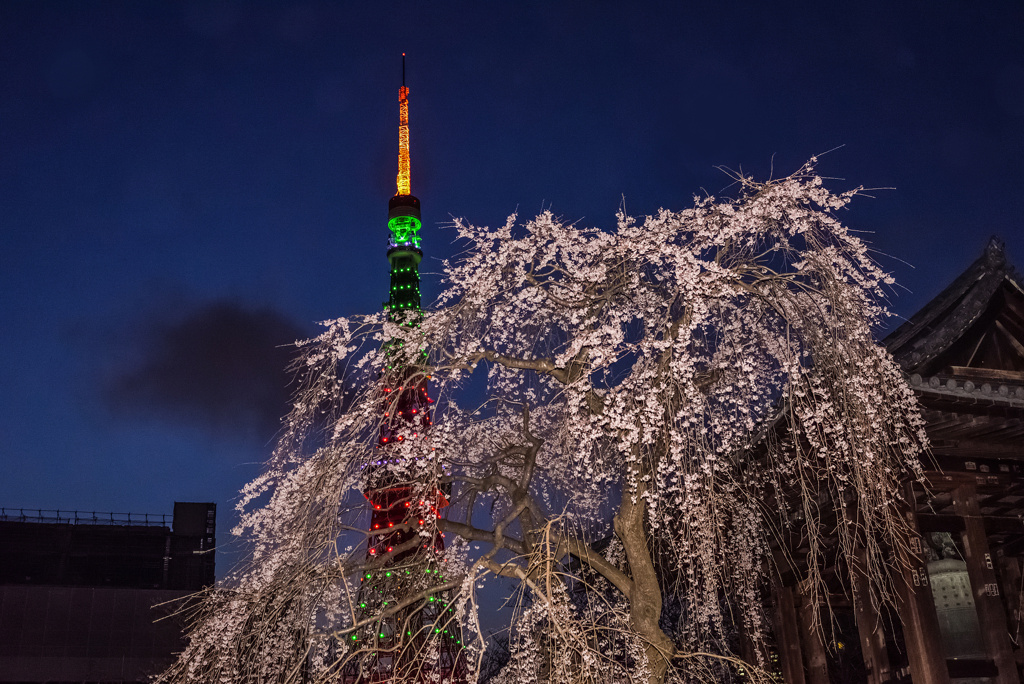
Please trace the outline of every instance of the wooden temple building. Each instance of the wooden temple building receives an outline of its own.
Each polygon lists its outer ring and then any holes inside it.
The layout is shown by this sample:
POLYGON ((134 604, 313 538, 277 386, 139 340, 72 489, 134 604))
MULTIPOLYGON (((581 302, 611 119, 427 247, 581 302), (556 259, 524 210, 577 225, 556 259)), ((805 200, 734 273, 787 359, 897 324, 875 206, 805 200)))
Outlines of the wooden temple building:
POLYGON ((884 341, 905 372, 922 406, 935 460, 926 466, 927 488, 911 482, 905 485, 913 509, 904 512, 918 534, 910 540, 912 564, 896 582, 900 600, 894 614, 879 614, 865 601, 857 601, 858 590, 838 583, 831 597, 836 626, 825 639, 811 629, 813 610, 784 574, 774 593, 775 630, 780 674, 787 684, 863 683, 868 684, 1019 684, 1024 663, 1024 630, 1021 625, 1022 561, 1024 557, 1024 281, 1007 262, 1002 244, 993 238, 979 258, 949 286, 884 341))

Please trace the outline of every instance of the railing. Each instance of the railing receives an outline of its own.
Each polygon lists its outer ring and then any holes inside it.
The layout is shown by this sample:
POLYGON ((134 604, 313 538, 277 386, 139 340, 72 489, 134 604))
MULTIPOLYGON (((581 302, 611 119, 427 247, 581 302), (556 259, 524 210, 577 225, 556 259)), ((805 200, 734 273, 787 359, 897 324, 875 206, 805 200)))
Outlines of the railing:
POLYGON ((170 527, 173 515, 161 514, 68 511, 45 509, 11 509, 0 507, 0 521, 94 525, 141 526, 170 527))

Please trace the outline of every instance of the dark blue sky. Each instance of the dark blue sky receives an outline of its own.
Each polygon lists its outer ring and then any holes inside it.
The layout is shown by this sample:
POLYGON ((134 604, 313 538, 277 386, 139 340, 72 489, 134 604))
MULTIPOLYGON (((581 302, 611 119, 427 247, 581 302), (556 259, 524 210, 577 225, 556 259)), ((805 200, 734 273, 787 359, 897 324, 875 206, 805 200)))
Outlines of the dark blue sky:
MULTIPOLYGON (((168 513, 174 500, 217 501, 221 540, 226 539, 230 502, 268 454, 287 393, 281 368, 289 355, 274 346, 315 331, 314 320, 377 309, 387 296, 386 203, 395 186, 400 53, 407 52, 411 95, 413 192, 423 200, 427 257, 446 257, 453 249, 442 225, 452 214, 493 225, 517 208, 526 217, 547 206, 566 218, 609 227, 622 200, 632 214, 687 207, 695 191, 722 192, 729 182, 716 165, 782 176, 813 155, 837 148, 819 166, 835 187, 888 187, 856 202, 843 219, 869 236, 904 287, 892 308, 909 316, 979 255, 989 234, 1002 235, 1016 264, 1024 262, 1024 7, 1018 2, 781 3, 469 2, 464 3, 56 2, 0 2, 0 426, 0 506, 168 513)), ((428 276, 426 299, 438 290, 428 276)))

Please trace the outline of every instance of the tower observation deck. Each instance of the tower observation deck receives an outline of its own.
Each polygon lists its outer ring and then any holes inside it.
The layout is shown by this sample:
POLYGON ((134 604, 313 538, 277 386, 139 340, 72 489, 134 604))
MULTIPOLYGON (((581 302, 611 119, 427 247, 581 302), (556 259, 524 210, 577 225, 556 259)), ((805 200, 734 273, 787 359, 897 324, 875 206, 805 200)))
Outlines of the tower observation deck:
MULTIPOLYGON (((448 605, 450 594, 440 562, 444 549, 443 537, 432 523, 442 508, 448 505, 447 494, 425 466, 426 457, 410 455, 414 440, 424 440, 432 422, 425 349, 406 350, 401 339, 385 341, 386 366, 381 373, 382 418, 376 448, 366 467, 364 494, 372 509, 367 547, 367 566, 376 568, 360 577, 359 603, 360 621, 371 620, 367 627, 352 635, 354 656, 346 667, 342 678, 345 684, 427 682, 458 684, 467 681, 461 630, 453 608, 448 605)), ((409 89, 405 86, 403 53, 403 83, 399 91, 400 118, 397 192, 388 202, 390 297, 386 304, 389 321, 417 329, 422 321, 419 268, 422 257, 420 230, 422 226, 420 200, 411 194, 408 97, 409 89)))

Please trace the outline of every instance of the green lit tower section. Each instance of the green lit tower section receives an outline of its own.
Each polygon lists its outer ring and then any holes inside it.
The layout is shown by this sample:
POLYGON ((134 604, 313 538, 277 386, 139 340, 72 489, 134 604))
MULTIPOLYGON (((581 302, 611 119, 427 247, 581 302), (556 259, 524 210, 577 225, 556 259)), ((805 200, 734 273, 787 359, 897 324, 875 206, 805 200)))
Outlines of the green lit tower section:
POLYGON ((418 268, 422 255, 418 233, 421 227, 420 200, 413 195, 396 195, 390 199, 388 227, 390 232, 387 256, 390 264, 390 297, 387 306, 392 317, 400 317, 404 311, 419 311, 421 306, 420 283, 418 268))

